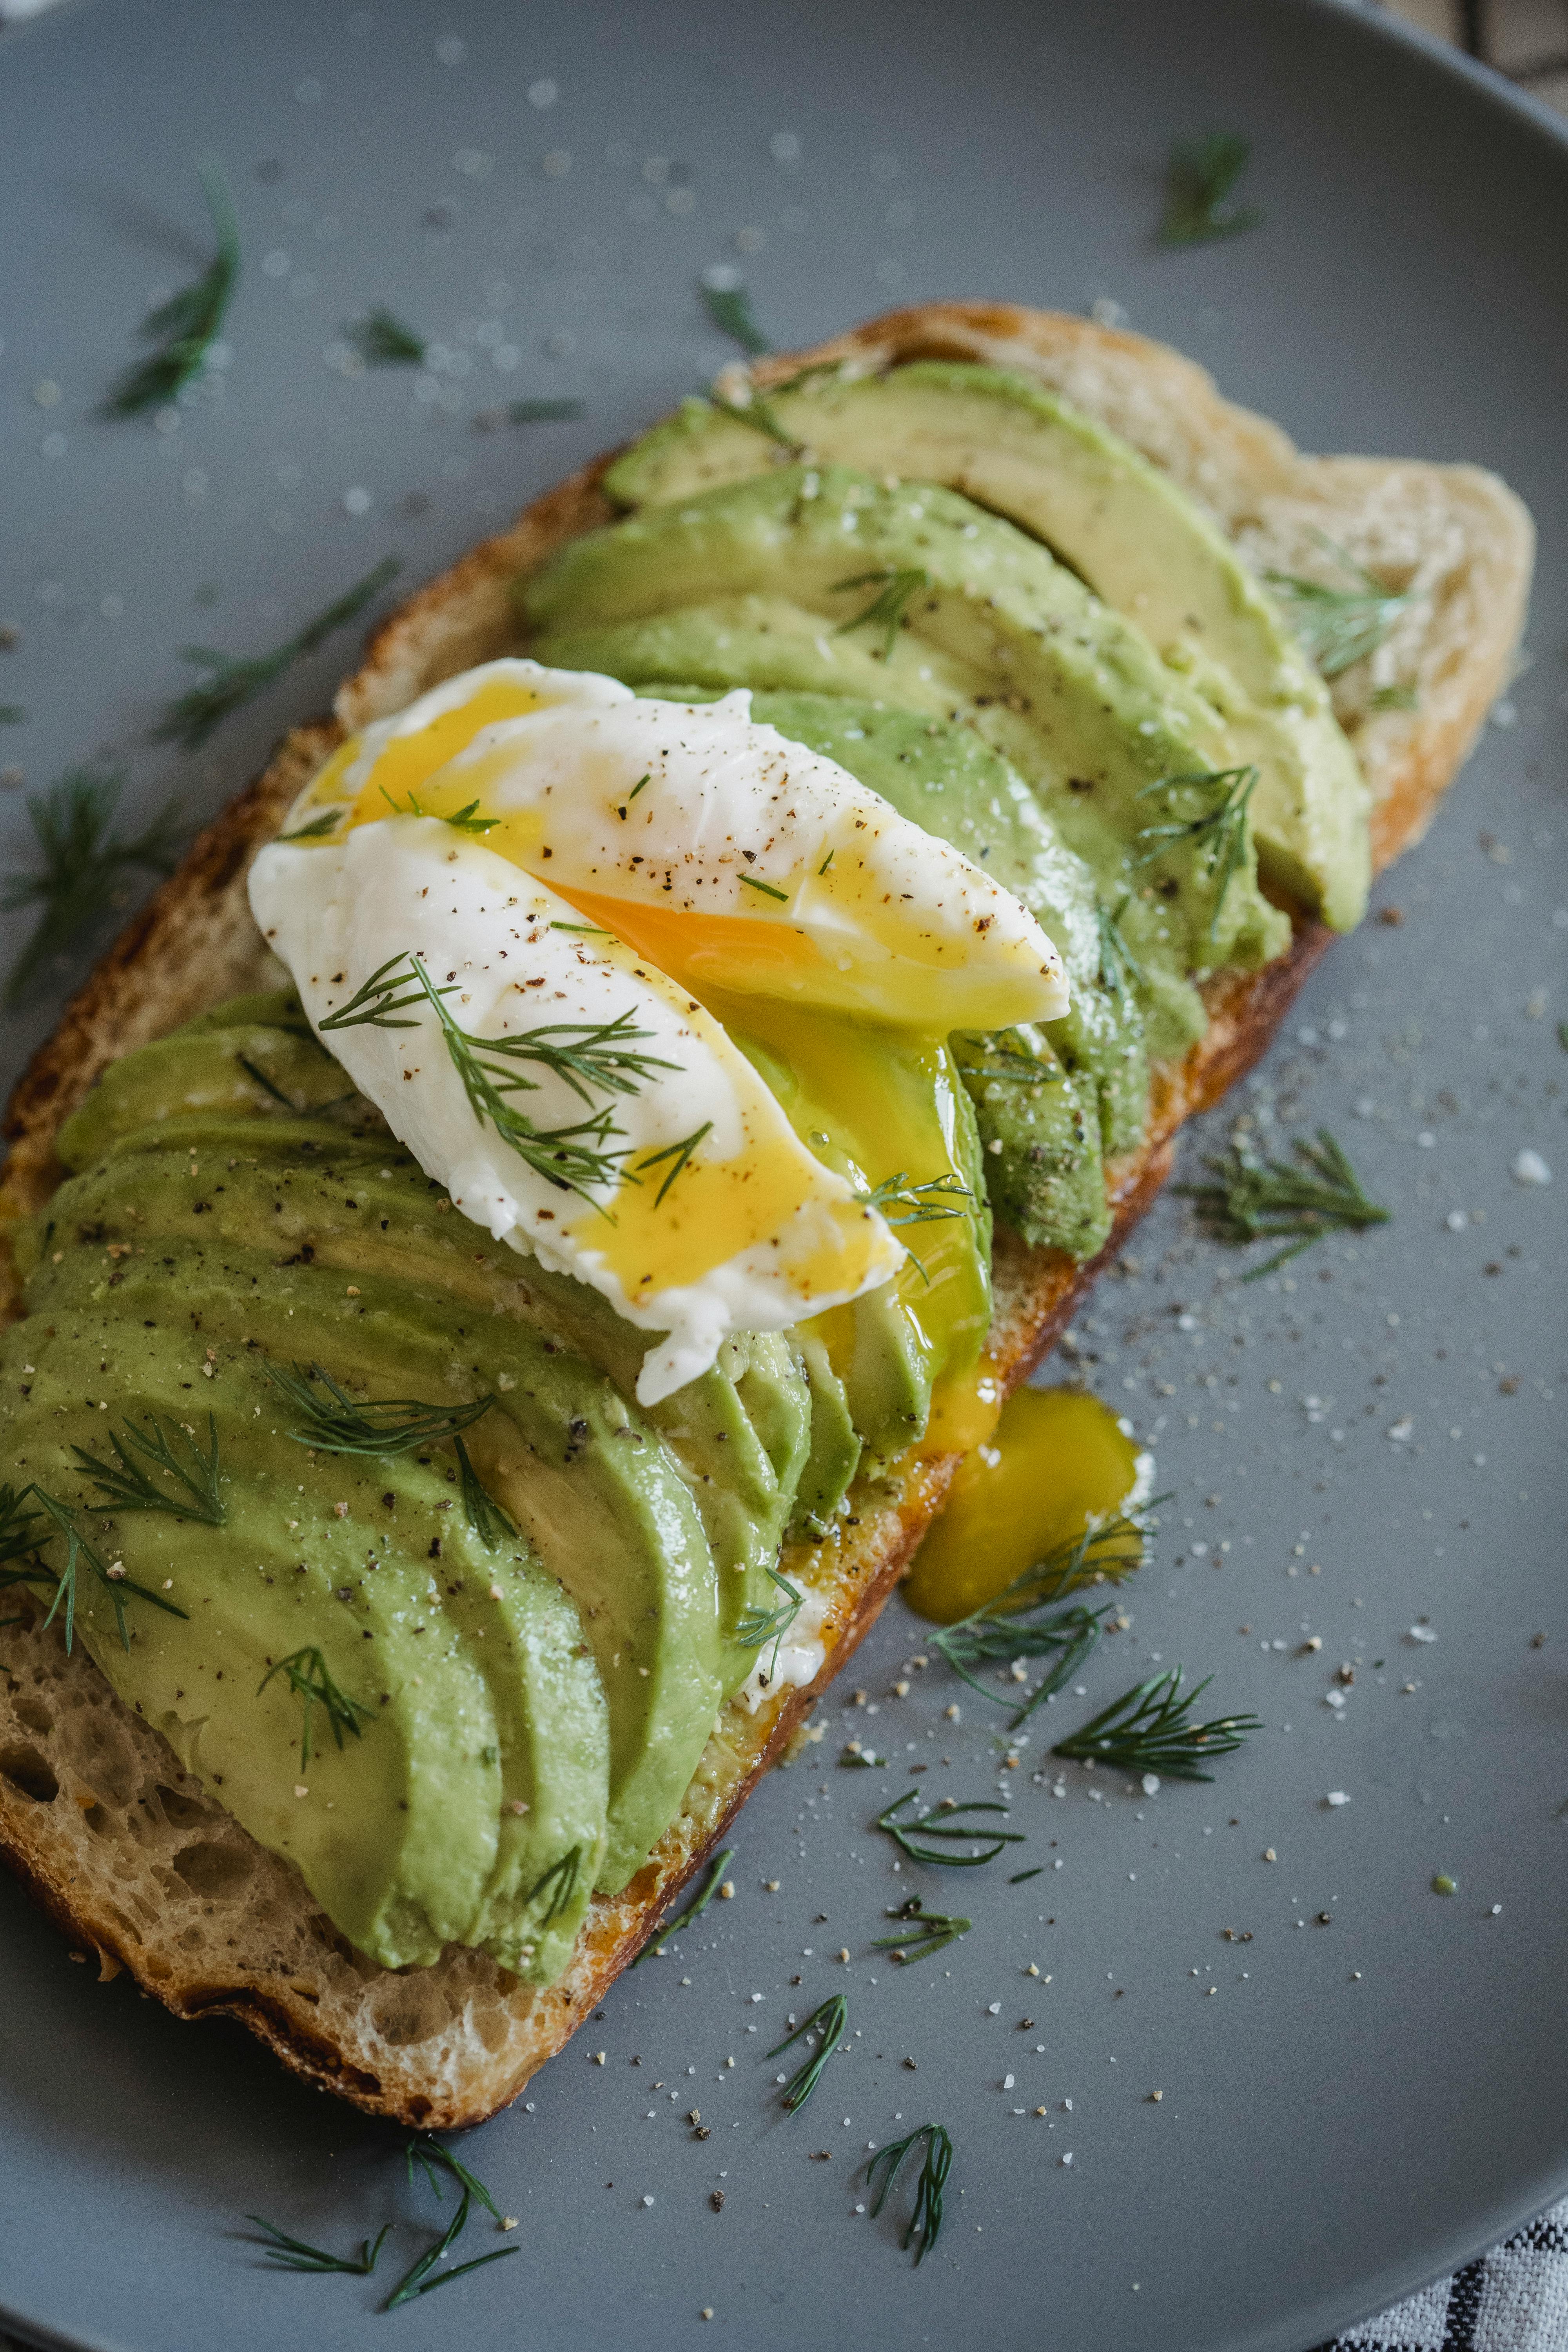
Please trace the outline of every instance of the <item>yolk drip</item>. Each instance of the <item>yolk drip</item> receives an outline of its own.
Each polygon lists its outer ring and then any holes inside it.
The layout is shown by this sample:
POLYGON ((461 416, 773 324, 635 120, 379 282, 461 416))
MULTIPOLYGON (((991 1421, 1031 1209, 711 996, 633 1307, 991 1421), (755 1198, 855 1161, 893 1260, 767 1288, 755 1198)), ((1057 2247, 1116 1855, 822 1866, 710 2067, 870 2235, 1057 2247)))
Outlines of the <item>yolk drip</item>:
MULTIPOLYGON (((407 813, 408 796, 464 750, 483 727, 527 714, 539 707, 539 698, 528 688, 506 681, 494 681, 479 689, 470 698, 405 735, 395 736, 383 745, 353 805, 351 824, 374 822, 390 814, 389 803, 407 813)), ((361 755, 363 740, 356 735, 344 743, 318 778, 311 800, 326 804, 340 797, 342 779, 361 755)), ((473 790, 455 797, 446 791, 439 806, 429 803, 430 813, 445 814, 474 797, 473 790)))
MULTIPOLYGON (((743 1252, 786 1234, 803 1203, 802 1164, 763 1145, 724 1161, 708 1161, 694 1153, 659 1198, 672 1162, 666 1158, 621 1187, 612 1205, 613 1223, 591 1212, 574 1221, 568 1231, 582 1249, 600 1253, 634 1304, 658 1291, 691 1285, 743 1252)), ((782 1248, 775 1262, 805 1299, 857 1287, 866 1278, 877 1252, 876 1228, 865 1209, 853 1202, 826 1197, 819 1200, 810 1244, 794 1257, 782 1248)))
POLYGON ((993 1442, 980 1444, 958 1467, 943 1510, 924 1538, 902 1590, 910 1607, 928 1619, 948 1624, 982 1607, 1054 1548, 1080 1536, 1091 1517, 1106 1517, 1128 1507, 1139 1479, 1139 1453, 1109 1409, 1090 1395, 1061 1388, 1041 1391, 1025 1389, 1016 1392, 1002 1410, 993 1442))
POLYGON ((973 1175, 958 1165, 959 1080, 942 1040, 913 1031, 895 1031, 773 999, 702 990, 704 1001, 739 1047, 752 1060, 798 1135, 819 1158, 867 1193, 900 1176, 901 1192, 935 1185, 950 1188, 885 1203, 883 1213, 911 1253, 895 1280, 896 1298, 932 1377, 963 1380, 974 1367, 990 1319, 986 1253, 977 1246, 973 1175))

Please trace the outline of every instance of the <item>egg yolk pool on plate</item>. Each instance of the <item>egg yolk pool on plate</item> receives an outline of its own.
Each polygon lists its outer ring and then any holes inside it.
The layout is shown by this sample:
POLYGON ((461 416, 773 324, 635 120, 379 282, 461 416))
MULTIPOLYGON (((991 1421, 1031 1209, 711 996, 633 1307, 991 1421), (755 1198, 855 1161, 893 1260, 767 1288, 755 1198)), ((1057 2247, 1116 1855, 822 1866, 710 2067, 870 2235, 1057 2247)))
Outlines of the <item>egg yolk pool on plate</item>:
POLYGON ((1147 1494, 1152 1458, 1140 1452, 1123 1423, 1094 1396, 1076 1390, 1024 1388, 1003 1406, 993 1433, 966 1454, 954 1475, 943 1510, 925 1535, 901 1591, 916 1612, 938 1622, 952 1623, 996 1600, 1019 1577, 1088 1529, 1135 1511, 1147 1494))
POLYGON ((698 707, 639 698, 616 680, 510 659, 451 682, 341 748, 255 868, 251 900, 323 1041, 465 1215, 599 1290, 624 1318, 658 1338, 638 1374, 638 1398, 654 1403, 707 1369, 728 1333, 822 1323, 829 1358, 852 1343, 833 1311, 888 1284, 930 1377, 961 1377, 977 1358, 988 1319, 988 1228, 970 1108, 946 1042, 952 1031, 1052 1020, 1068 998, 1058 952, 1027 909, 961 853, 899 814, 835 762, 752 722, 745 691, 698 707))

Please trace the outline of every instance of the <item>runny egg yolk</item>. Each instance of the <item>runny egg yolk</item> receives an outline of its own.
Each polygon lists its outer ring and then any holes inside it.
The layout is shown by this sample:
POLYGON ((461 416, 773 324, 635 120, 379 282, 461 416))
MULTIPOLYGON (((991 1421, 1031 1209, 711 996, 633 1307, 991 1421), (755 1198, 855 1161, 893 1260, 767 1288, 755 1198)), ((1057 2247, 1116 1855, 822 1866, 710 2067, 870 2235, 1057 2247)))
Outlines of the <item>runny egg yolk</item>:
MULTIPOLYGON (((937 1385, 937 1420, 961 1407, 973 1443, 974 1368, 989 1318, 984 1251, 976 1249, 977 1186, 958 1167, 959 1087, 941 1016, 945 976, 901 973, 897 1024, 834 1007, 835 975, 816 941, 791 924, 668 908, 575 886, 552 866, 543 810, 486 803, 484 758, 448 769, 485 727, 539 709, 547 699, 515 678, 489 678, 461 702, 406 733, 384 737, 366 774, 361 738, 346 743, 317 781, 312 803, 344 805, 348 830, 399 814, 452 818, 470 809, 483 845, 545 880, 584 917, 689 992, 756 1067, 808 1151, 855 1186, 862 1203, 834 1202, 830 1233, 820 1226, 798 1269, 801 1295, 851 1288, 868 1274, 882 1227, 868 1206, 896 1178, 899 1196, 875 1202, 910 1253, 896 1279, 896 1295, 937 1385)), ((800 1198, 800 1171, 764 1150, 718 1163, 704 1159, 699 1144, 668 1186, 674 1158, 641 1169, 633 1161, 607 1219, 589 1211, 567 1228, 579 1246, 598 1253, 631 1299, 692 1283, 765 1236, 782 1233, 800 1198)), ((850 1317, 831 1309, 822 1320, 831 1359, 848 1352, 850 1317)), ((870 900, 855 910, 869 940, 881 927, 880 908, 870 900)), ((859 899, 847 871, 835 883, 859 899)))
MULTIPOLYGON (((491 678, 456 706, 429 719, 407 734, 394 734, 378 749, 371 773, 361 787, 352 810, 351 824, 371 822, 395 813, 410 813, 408 798, 469 744, 483 727, 523 716, 540 708, 541 696, 514 680, 491 678)), ((310 801, 324 806, 342 802, 344 782, 362 754, 362 738, 351 736, 320 773, 310 801)), ((432 806, 427 814, 446 813, 432 806)))
POLYGON ((1003 1408, 993 1436, 964 1457, 955 1475, 943 1509, 924 1538, 901 1590, 910 1607, 925 1618, 949 1624, 984 1606, 1054 1549, 1078 1538, 1092 1518, 1104 1519, 1130 1507, 1137 1494, 1145 1465, 1110 1410, 1091 1395, 1067 1389, 1025 1390, 1016 1391, 1003 1408))

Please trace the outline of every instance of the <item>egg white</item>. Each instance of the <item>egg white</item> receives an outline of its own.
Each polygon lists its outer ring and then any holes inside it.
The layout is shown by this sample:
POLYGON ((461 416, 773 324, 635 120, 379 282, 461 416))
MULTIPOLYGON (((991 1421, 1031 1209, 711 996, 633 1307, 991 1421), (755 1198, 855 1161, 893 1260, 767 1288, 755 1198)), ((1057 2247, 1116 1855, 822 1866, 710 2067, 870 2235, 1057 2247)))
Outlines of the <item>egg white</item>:
MULTIPOLYGON (((656 1192, 668 1166, 661 1160, 641 1180, 636 1202, 614 1181, 589 1188, 587 1200, 563 1192, 477 1118, 434 1013, 413 1006, 399 1015, 415 1027, 358 1025, 329 1031, 323 1041, 428 1174, 445 1185, 456 1207, 493 1236, 596 1288, 634 1327, 662 1336, 643 1360, 637 1398, 651 1405, 710 1368, 731 1330, 782 1328, 890 1279, 906 1254, 883 1220, 801 1145, 762 1079, 699 1004, 616 940, 584 936, 574 907, 486 847, 436 819, 402 816, 363 827, 329 845, 272 845, 258 857, 249 884, 253 911, 265 937, 289 965, 308 1016, 318 1030, 393 953, 418 956, 463 1031, 483 1039, 513 1036, 548 1023, 608 1023, 629 1012, 642 1035, 637 1050, 676 1066, 630 1096, 608 1095, 626 1169, 710 1126, 688 1170, 732 1171, 742 1188, 765 1165, 773 1184, 787 1176, 790 1208, 772 1232, 704 1266, 695 1281, 628 1281, 614 1261, 620 1220, 656 1192)), ((571 1125, 584 1117, 584 1102, 550 1068, 529 1065, 538 1092, 514 1097, 538 1129, 571 1125)), ((681 1201, 678 1178, 663 1212, 673 1233, 681 1201)))
POLYGON ((800 1143, 774 1097, 698 998, 706 991, 770 997, 813 1014, 945 1037, 952 1029, 1054 1019, 1067 1009, 1067 983, 1055 948, 1021 904, 963 855, 921 830, 831 761, 752 721, 744 689, 707 706, 642 699, 615 679, 508 658, 456 677, 350 740, 300 798, 280 838, 252 868, 251 906, 319 1027, 390 957, 418 957, 460 1028, 479 1040, 514 1037, 546 1022, 608 1023, 629 1012, 656 1063, 632 1093, 584 1099, 546 1066, 528 1066, 538 1091, 507 1098, 541 1129, 570 1126, 607 1104, 616 1118, 616 1170, 567 1196, 476 1112, 433 1010, 405 1009, 415 1029, 357 1025, 328 1032, 330 1049, 456 1206, 493 1235, 593 1286, 637 1328, 661 1335, 639 1373, 638 1398, 653 1403, 708 1369, 730 1331, 784 1328, 891 1279, 908 1254, 882 1217, 800 1143), (696 1138, 669 1186, 674 1150, 696 1138))

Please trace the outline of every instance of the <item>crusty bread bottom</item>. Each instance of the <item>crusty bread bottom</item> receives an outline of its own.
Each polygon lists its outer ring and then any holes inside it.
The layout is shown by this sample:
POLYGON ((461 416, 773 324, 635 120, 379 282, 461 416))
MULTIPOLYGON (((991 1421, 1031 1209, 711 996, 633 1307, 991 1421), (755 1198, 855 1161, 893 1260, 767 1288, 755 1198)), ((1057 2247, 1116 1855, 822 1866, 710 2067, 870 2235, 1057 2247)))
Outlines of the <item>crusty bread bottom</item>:
MULTIPOLYGON (((435 1967, 388 1972, 353 1949, 318 1909, 291 1867, 261 1847, 179 1767, 167 1745, 117 1698, 89 1658, 28 1621, 0 1634, 0 1841, 6 1860, 78 1947, 96 1949, 105 1979, 123 1967, 179 2016, 237 2015, 297 2072, 372 2112, 433 2127, 477 2123, 510 2099, 591 2010, 716 1842, 758 1776, 781 1759, 816 1698, 874 1622, 941 1499, 956 1457, 913 1457, 897 1482, 860 1488, 843 1539, 791 1565, 830 1595, 826 1662, 816 1684, 751 1714, 727 1706, 674 1824, 623 1894, 594 1902, 565 1979, 545 1990, 523 1984, 480 1953, 453 1947, 435 1967)), ((1223 401, 1204 372, 1163 347, 1070 317, 972 302, 900 311, 805 354, 762 363, 764 382, 820 358, 886 362, 946 355, 1010 366, 1048 381, 1139 446, 1203 501, 1258 562, 1310 572, 1316 530, 1415 594, 1371 670, 1337 687, 1337 704, 1373 787, 1373 855, 1379 868, 1421 834, 1508 675, 1528 592, 1532 543, 1529 516, 1500 481, 1471 467, 1300 457, 1280 429, 1223 401), (1415 710, 1373 711, 1371 688, 1398 679, 1420 689, 1415 710)), ((292 732, 263 776, 224 814, 105 958, 26 1073, 9 1108, 0 1229, 42 1206, 60 1176, 52 1148, 60 1124, 109 1061, 273 972, 245 899, 248 863, 344 731, 398 708, 444 677, 520 646, 510 584, 563 541, 610 518, 599 463, 574 477, 417 595, 384 625, 337 700, 337 719, 292 732)), ((1209 1032, 1181 1065, 1160 1073, 1148 1139, 1110 1178, 1116 1222, 1109 1248, 1085 1267, 998 1233, 992 1354, 1005 1386, 1016 1384, 1053 1343, 1168 1175, 1176 1131, 1258 1058, 1331 935, 1298 918, 1289 952, 1259 972, 1211 984, 1209 1032)))

